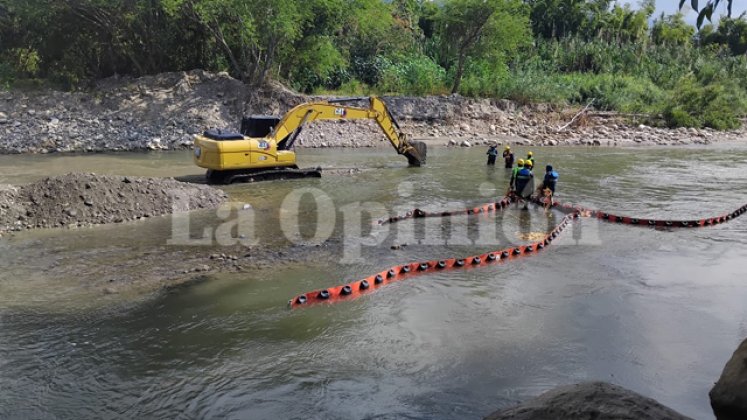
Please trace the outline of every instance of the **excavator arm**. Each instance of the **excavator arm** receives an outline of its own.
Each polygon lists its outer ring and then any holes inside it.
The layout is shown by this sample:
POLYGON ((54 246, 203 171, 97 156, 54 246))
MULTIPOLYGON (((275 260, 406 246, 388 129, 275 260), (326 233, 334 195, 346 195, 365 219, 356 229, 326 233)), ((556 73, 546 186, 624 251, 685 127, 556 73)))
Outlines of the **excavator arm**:
POLYGON ((389 141, 398 153, 406 156, 410 165, 415 166, 420 166, 426 162, 426 143, 409 140, 387 108, 383 100, 377 97, 369 97, 369 108, 365 108, 341 105, 341 103, 360 100, 366 98, 350 98, 308 103, 297 106, 289 111, 276 126, 272 133, 267 136, 268 140, 274 140, 278 147, 284 149, 290 149, 306 123, 318 120, 337 120, 374 119, 389 141))

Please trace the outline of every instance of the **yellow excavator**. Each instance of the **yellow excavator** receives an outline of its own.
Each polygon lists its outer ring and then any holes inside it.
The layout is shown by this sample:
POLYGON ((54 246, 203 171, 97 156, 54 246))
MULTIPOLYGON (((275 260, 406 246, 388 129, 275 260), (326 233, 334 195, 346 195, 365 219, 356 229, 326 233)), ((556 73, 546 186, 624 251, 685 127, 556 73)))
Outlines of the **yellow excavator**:
POLYGON ((251 181, 284 178, 315 177, 321 176, 321 169, 299 169, 296 163, 296 155, 293 148, 294 144, 305 124, 317 120, 338 120, 371 119, 375 120, 397 152, 406 157, 410 166, 420 166, 425 163, 427 150, 425 142, 411 141, 402 131, 382 99, 375 97, 365 98, 345 98, 307 103, 294 107, 282 118, 261 115, 242 118, 241 133, 228 132, 217 130, 209 130, 195 137, 194 146, 194 162, 200 167, 207 169, 206 179, 209 183, 226 184, 238 181, 251 181), (369 100, 369 108, 342 105, 348 102, 365 100, 369 100))

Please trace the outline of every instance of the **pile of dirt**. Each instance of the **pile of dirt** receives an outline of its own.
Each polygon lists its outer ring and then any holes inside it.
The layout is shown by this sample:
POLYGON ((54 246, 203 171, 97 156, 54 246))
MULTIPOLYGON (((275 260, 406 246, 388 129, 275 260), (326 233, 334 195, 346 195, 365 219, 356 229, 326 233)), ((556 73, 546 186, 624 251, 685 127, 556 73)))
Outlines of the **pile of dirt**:
POLYGON ((184 211, 216 207, 228 199, 223 191, 209 186, 189 184, 171 179, 97 175, 92 173, 72 173, 65 175, 47 178, 31 184, 16 187, 12 186, 0 186, 0 233, 28 229, 115 223, 184 211))

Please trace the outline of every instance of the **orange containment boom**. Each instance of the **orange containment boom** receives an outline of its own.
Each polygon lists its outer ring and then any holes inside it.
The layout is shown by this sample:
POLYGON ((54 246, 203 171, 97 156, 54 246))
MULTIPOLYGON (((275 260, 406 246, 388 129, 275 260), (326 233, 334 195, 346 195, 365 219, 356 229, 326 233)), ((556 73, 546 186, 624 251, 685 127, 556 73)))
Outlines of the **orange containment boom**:
MULTIPOLYGON (((596 210, 553 201, 551 206, 566 214, 561 221, 543 240, 526 245, 516 246, 468 257, 412 262, 392 267, 363 279, 339 286, 317 290, 299 295, 289 301, 289 306, 293 308, 318 303, 329 303, 352 299, 373 291, 384 285, 430 272, 451 269, 465 269, 499 263, 524 256, 533 255, 543 250, 553 242, 572 220, 582 216, 592 217, 612 223, 657 227, 668 227, 689 228, 711 226, 729 221, 747 212, 747 204, 732 212, 714 217, 691 220, 673 220, 638 218, 614 215, 596 210)), ((506 197, 500 201, 462 210, 437 212, 427 212, 416 208, 401 216, 395 216, 383 220, 379 220, 379 224, 393 223, 413 218, 442 217, 460 214, 478 214, 491 212, 506 208, 515 198, 506 197)), ((543 199, 533 199, 534 204, 545 205, 543 199)))

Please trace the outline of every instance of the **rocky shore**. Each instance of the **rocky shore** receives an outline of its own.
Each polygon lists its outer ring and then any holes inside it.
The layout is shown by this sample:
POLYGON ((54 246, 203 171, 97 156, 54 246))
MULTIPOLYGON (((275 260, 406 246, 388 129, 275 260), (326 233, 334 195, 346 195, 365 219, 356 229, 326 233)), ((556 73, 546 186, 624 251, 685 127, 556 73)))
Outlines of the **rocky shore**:
POLYGON ((63 227, 75 227, 109 223, 118 223, 181 211, 216 207, 228 199, 222 190, 203 185, 190 184, 170 179, 96 175, 91 173, 73 174, 47 178, 31 184, 19 186, 0 185, 0 237, 3 233, 38 228, 63 227))
MULTIPOLYGON (((242 115, 257 114, 281 115, 295 105, 319 98, 301 95, 279 86, 254 91, 226 74, 215 74, 197 70, 189 72, 169 73, 139 78, 111 78, 102 80, 87 91, 65 92, 46 89, 31 91, 0 91, 0 153, 47 153, 140 150, 169 150, 190 148, 193 135, 212 127, 237 129, 242 115)), ((544 105, 522 106, 507 100, 465 98, 457 95, 423 97, 384 97, 405 132, 416 138, 434 139, 430 144, 470 146, 495 141, 537 146, 544 145, 672 145, 705 144, 715 141, 745 138, 745 131, 719 132, 708 129, 662 129, 645 125, 645 119, 611 113, 589 112, 579 114, 578 109, 559 109, 544 105)), ((377 126, 371 121, 328 121, 310 124, 299 138, 298 147, 366 147, 389 146, 377 126)))
POLYGON ((747 419, 747 339, 745 339, 735 351, 730 359, 725 366, 723 371, 719 379, 709 393, 711 405, 718 420, 740 420, 747 419))
POLYGON ((651 399, 616 385, 602 382, 585 383, 558 387, 547 392, 516 407, 496 412, 486 417, 485 420, 640 420, 685 420, 689 418, 651 399))
MULTIPOLYGON (((487 416, 484 420, 670 420, 683 420, 689 418, 651 399, 616 385, 602 382, 589 382, 580 384, 560 386, 522 403, 515 407, 497 411, 487 416)), ((740 345, 727 363, 719 379, 709 393, 712 407, 717 420, 747 420, 747 338, 740 345)))

